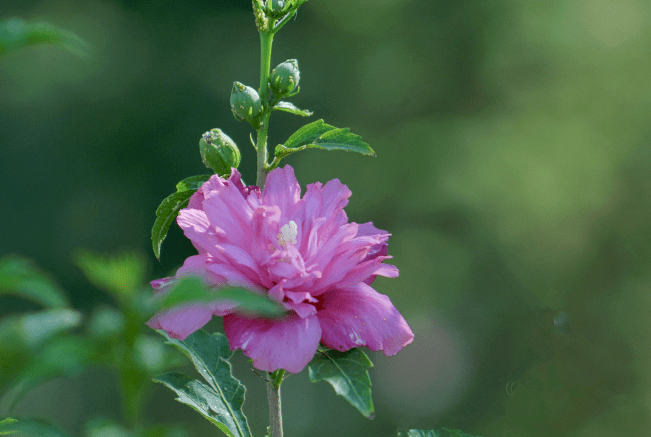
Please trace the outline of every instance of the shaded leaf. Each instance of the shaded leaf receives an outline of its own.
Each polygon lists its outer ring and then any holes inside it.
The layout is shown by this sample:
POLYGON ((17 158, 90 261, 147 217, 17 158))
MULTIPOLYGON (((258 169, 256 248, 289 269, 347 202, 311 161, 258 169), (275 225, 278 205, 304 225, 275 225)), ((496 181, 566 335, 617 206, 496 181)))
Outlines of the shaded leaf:
POLYGON ((88 54, 89 46, 85 41, 75 34, 47 23, 26 23, 22 18, 10 18, 0 22, 0 55, 5 54, 11 51, 24 47, 41 44, 52 44, 57 45, 70 52, 77 55, 84 55, 88 54))
POLYGON ((238 305, 237 312, 263 315, 266 317, 278 317, 282 315, 286 312, 285 308, 265 295, 261 295, 240 287, 232 287, 228 286, 220 287, 216 289, 205 286, 200 278, 191 276, 180 279, 175 287, 165 294, 162 298, 156 305, 155 311, 166 309, 193 302, 214 302, 219 299, 227 302, 231 302, 238 305))
POLYGON ((361 140, 361 137, 350 132, 349 128, 336 128, 327 124, 322 120, 318 120, 301 128, 293 134, 289 138, 284 145, 278 145, 275 149, 275 156, 280 159, 289 154, 309 148, 317 148, 327 150, 340 150, 360 153, 366 155, 377 156, 371 147, 366 143, 361 140))
MULTIPOLYGON (((69 436, 53 425, 45 421, 37 420, 22 419, 17 422, 12 424, 8 427, 7 431, 14 430, 15 434, 11 434, 12 436, 21 437, 67 437, 69 436)), ((1 431, 0 435, 2 435, 1 431)))
POLYGON ((177 192, 170 195, 163 200, 156 211, 156 219, 152 228, 152 240, 153 250, 157 258, 160 259, 160 252, 162 243, 166 236, 171 224, 177 216, 180 210, 187 206, 189 199, 203 183, 209 179, 211 175, 203 175, 193 176, 182 180, 176 186, 177 192))
POLYGON ((11 418, 7 418, 0 421, 0 435, 5 435, 12 434, 17 432, 12 425, 13 425, 18 422, 16 419, 11 418))
POLYGON ((359 349, 352 349, 345 352, 341 352, 333 350, 319 351, 308 365, 309 378, 311 382, 327 381, 334 389, 337 394, 343 397, 366 417, 372 419, 374 415, 374 409, 371 391, 371 382, 368 369, 374 367, 365 353, 359 349))
POLYGON ((464 433, 458 430, 450 429, 446 428, 442 428, 439 430, 419 430, 415 429, 409 430, 398 430, 398 437, 479 437, 464 433))
POLYGON ((69 305, 62 290, 42 272, 37 269, 30 260, 14 255, 8 255, 0 259, 0 295, 5 294, 12 294, 38 303, 48 307, 62 307, 69 305))
POLYGON ((285 101, 281 101, 273 107, 274 110, 279 110, 301 116, 306 117, 312 116, 314 112, 307 110, 303 110, 294 105, 293 103, 285 101))
POLYGON ((134 292, 145 282, 147 267, 147 262, 143 255, 133 252, 108 256, 86 250, 77 250, 74 256, 74 260, 76 264, 82 271, 86 277, 92 284, 113 294, 118 297, 128 295, 134 292))
POLYGON ((177 400, 192 407, 213 423, 226 434, 231 437, 250 437, 251 433, 245 416, 242 411, 242 406, 244 401, 245 387, 232 375, 231 365, 228 361, 232 354, 225 336, 220 333, 209 334, 202 330, 198 330, 183 341, 172 339, 163 331, 157 331, 167 338, 169 343, 175 346, 191 359, 195 367, 208 384, 199 381, 177 372, 170 372, 156 377, 153 381, 162 383, 174 391, 178 396, 177 400))
POLYGON ((154 253, 159 260, 160 258, 160 252, 162 243, 166 236, 171 224, 178 214, 180 210, 187 206, 189 199, 196 190, 188 190, 186 191, 174 193, 165 198, 156 210, 156 219, 152 229, 152 241, 154 253))

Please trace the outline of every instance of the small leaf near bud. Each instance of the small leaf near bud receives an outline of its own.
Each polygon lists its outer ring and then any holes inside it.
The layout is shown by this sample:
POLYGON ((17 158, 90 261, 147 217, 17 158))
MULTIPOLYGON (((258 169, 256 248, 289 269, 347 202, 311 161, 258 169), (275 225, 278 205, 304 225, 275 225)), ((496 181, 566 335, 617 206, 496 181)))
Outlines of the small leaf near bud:
POLYGON ((201 158, 206 167, 210 168, 217 174, 221 176, 228 176, 231 172, 231 168, 238 168, 241 158, 240 151, 233 140, 219 129, 213 129, 204 133, 199 143, 201 158))
POLYGON ((248 121, 253 123, 255 118, 262 112, 262 103, 259 95, 255 89, 244 85, 238 82, 234 82, 230 99, 231 109, 236 119, 248 121))
POLYGON ((278 65, 272 72, 268 83, 275 92, 282 96, 286 96, 294 90, 300 81, 300 71, 298 65, 298 61, 295 59, 290 59, 278 65))

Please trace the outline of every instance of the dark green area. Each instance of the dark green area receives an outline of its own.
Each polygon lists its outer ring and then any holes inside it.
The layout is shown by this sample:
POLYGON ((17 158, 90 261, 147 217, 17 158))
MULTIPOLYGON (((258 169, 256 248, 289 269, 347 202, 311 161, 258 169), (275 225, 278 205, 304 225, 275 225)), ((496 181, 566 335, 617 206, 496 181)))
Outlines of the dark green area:
MULTIPOLYGON (((286 436, 395 436, 395 429, 456 429, 484 437, 631 435, 648 434, 651 354, 648 344, 651 273, 651 94, 648 84, 651 6, 647 1, 611 2, 556 0, 546 2, 421 0, 309 0, 276 37, 272 65, 294 57, 301 65, 301 91, 291 102, 336 126, 347 126, 373 148, 379 157, 313 151, 287 156, 302 185, 338 178, 354 192, 346 211, 352 221, 373 223, 392 233, 389 251, 402 274, 396 279, 379 278, 373 286, 389 296, 416 332, 415 342, 394 357, 371 354, 376 419, 367 422, 326 384, 310 384, 306 374, 291 377, 282 384, 286 436)), ((91 286, 72 261, 79 247, 109 253, 135 249, 146 257, 145 279, 165 277, 196 250, 172 224, 159 263, 152 255, 150 233, 157 207, 181 179, 205 172, 197 145, 200 134, 218 126, 240 146, 243 180, 255 181, 255 153, 249 145, 249 126, 233 119, 228 101, 233 81, 258 84, 259 49, 249 1, 26 1, 0 3, 0 17, 50 23, 80 36, 93 50, 83 59, 55 45, 30 45, 0 56, 0 255, 21 254, 31 259, 64 290, 71 307, 92 318, 96 335, 107 332, 121 317, 99 305, 114 307, 119 297, 91 286)), ((120 419, 119 392, 106 389, 138 377, 136 370, 118 381, 106 371, 61 380, 27 396, 17 406, 15 417, 47 418, 73 435, 84 435, 84 423, 99 414, 120 419)), ((159 386, 147 398, 143 414, 150 423, 189 423, 193 435, 209 435, 217 430, 159 386)), ((247 359, 237 352, 232 367, 248 389, 245 409, 254 435, 262 435, 267 424, 265 383, 250 371, 247 359)), ((308 120, 275 110, 271 119, 270 146, 281 144, 308 120)), ((0 295, 0 314, 5 315, 42 309, 31 300, 0 295)), ((77 361, 72 354, 62 368, 77 361)))

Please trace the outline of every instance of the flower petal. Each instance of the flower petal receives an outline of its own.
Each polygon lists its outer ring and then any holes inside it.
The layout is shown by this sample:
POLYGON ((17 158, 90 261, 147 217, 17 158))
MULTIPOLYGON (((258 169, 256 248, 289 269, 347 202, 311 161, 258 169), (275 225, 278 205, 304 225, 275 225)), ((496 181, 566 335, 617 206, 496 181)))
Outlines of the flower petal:
POLYGON ((232 314, 224 317, 224 329, 232 350, 242 349, 245 355, 253 359, 253 367, 270 372, 280 369, 284 369, 292 373, 299 373, 312 359, 321 338, 321 328, 316 315, 301 319, 298 315, 293 315, 280 319, 249 318, 239 315, 232 314))
POLYGON ((387 355, 394 355, 413 340, 413 333, 404 319, 393 305, 388 297, 377 292, 363 282, 349 288, 331 291, 322 295, 323 303, 323 309, 316 314, 322 327, 322 343, 329 348, 344 351, 361 346, 365 346, 374 351, 381 350, 387 355))
POLYGON ((199 253, 207 253, 214 252, 214 248, 218 242, 217 234, 214 228, 210 223, 204 211, 196 209, 185 208, 181 210, 176 219, 179 226, 183 231, 185 235, 193 244, 199 253))
POLYGON ((265 186, 262 195, 263 204, 269 206, 274 205, 279 207, 282 215, 285 217, 291 217, 295 206, 300 199, 301 189, 299 184, 296 178, 292 167, 288 165, 283 168, 276 168, 267 175, 265 186))
POLYGON ((180 306, 160 313, 151 318, 146 324, 154 329, 161 329, 167 332, 170 337, 179 340, 183 340, 209 322, 213 314, 222 315, 229 313, 229 308, 236 306, 226 302, 219 302, 210 304, 193 304, 180 306))

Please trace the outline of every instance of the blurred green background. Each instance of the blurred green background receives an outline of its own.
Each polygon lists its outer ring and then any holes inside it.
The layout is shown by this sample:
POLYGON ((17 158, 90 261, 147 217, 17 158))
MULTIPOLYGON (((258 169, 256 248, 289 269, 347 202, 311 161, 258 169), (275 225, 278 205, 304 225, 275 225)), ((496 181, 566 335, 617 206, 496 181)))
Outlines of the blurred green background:
MULTIPOLYGON (((429 428, 452 427, 483 436, 639 436, 651 434, 651 320, 648 316, 651 279, 651 3, 643 0, 598 1, 436 0, 310 0, 275 39, 272 65, 297 57, 301 68, 301 92, 292 102, 338 127, 349 126, 376 150, 378 159, 333 152, 307 151, 287 158, 302 185, 339 177, 354 192, 346 212, 354 222, 370 221, 393 234, 389 250, 401 272, 399 279, 377 279, 375 288, 390 297, 414 329, 415 341, 394 358, 372 353, 376 419, 368 422, 323 384, 310 384, 305 374, 291 377, 282 387, 286 436, 394 436, 396 427, 429 428)), ((173 225, 158 263, 151 252, 150 230, 157 205, 185 177, 208 172, 199 158, 198 141, 203 132, 219 126, 241 146, 244 181, 254 182, 254 149, 248 145, 249 128, 232 117, 228 101, 233 80, 258 88, 259 43, 248 0, 122 0, 25 0, 0 3, 0 16, 45 21, 77 33, 92 46, 91 57, 80 58, 53 46, 31 47, 0 57, 0 255, 15 253, 30 257, 68 291, 73 306, 86 314, 111 299, 90 287, 72 261, 73 250, 81 247, 107 253, 133 249, 150 257, 149 280, 167 275, 195 250, 173 225)), ((20 402, 16 415, 46 418, 75 434, 91 416, 120 417, 117 391, 112 375, 93 370, 75 378, 54 380, 20 402)), ((216 435, 220 432, 188 407, 174 402, 172 392, 156 386, 144 412, 151 423, 187 422, 193 435, 216 435)), ((267 422, 265 387, 239 352, 233 367, 248 389, 245 407, 254 435, 262 435, 267 422)), ((270 144, 279 144, 306 121, 280 112, 272 118, 270 144)), ((28 302, 0 297, 1 314, 31 310, 28 302)))

